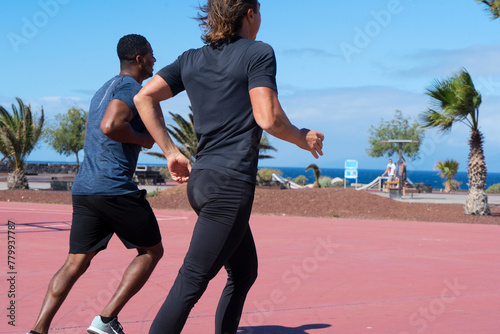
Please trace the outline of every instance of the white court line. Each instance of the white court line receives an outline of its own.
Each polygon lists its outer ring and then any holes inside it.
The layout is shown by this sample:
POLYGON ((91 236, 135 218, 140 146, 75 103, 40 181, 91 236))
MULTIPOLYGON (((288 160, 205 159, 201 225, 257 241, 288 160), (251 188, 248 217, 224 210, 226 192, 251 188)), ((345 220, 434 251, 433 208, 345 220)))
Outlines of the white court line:
MULTIPOLYGON (((71 223, 67 224, 48 225, 24 226, 26 223, 25 223, 21 225, 16 225, 16 231, 19 230, 35 229, 44 228, 68 227, 71 227, 71 223)), ((180 220, 187 219, 187 217, 172 217, 170 218, 161 218, 156 220, 161 221, 176 220, 178 219, 180 220)), ((8 226, 0 226, 0 231, 8 230, 8 226)), ((34 224, 32 223, 27 223, 29 224, 34 224)))
MULTIPOLYGON (((23 213, 28 211, 36 213, 41 213, 39 212, 48 213, 67 214, 71 214, 73 210, 69 209, 64 210, 44 209, 37 209, 23 208, 15 209, 8 207, 1 207, 0 205, 0 212, 23 213)), ((188 219, 188 217, 182 216, 164 216, 163 217, 167 217, 169 218, 165 218, 169 220, 176 219, 188 219)), ((159 218, 163 216, 160 216, 161 215, 156 215, 157 219, 165 219, 163 218, 159 218)))
MULTIPOLYGON (((57 224, 59 225, 55 225, 33 226, 18 226, 17 224, 15 230, 22 230, 31 229, 46 228, 65 227, 69 227, 72 225, 68 224, 57 224)), ((8 228, 8 226, 0 226, 0 231, 9 229, 8 228)))
MULTIPOLYGON (((36 229, 43 228, 47 228, 66 227, 70 228, 72 224, 66 224, 50 225, 46 225, 40 226, 42 225, 30 226, 23 226, 24 224, 22 225, 16 225, 16 231, 19 230, 36 229)), ((179 219, 180 220, 184 220, 188 218, 186 217, 174 217, 172 218, 161 218, 156 220, 160 221, 164 221, 175 220, 179 219)), ((0 231, 8 230, 8 226, 0 226, 0 231)), ((29 223, 27 224, 31 224, 33 223, 29 223)))
POLYGON ((21 208, 17 209, 9 208, 1 208, 0 206, 0 212, 11 213, 41 213, 62 214, 70 214, 73 212, 70 210, 56 210, 58 211, 52 210, 35 209, 21 208))
POLYGON ((157 219, 157 221, 170 220, 185 220, 189 218, 187 217, 168 217, 164 218, 160 217, 156 217, 157 219))
MULTIPOLYGON (((158 221, 163 220, 185 220, 189 218, 187 217, 170 216, 162 217, 158 217, 158 216, 156 217, 158 221)), ((0 213, 21 213, 18 211, 13 211, 5 210, 5 211, 0 209, 0 213)), ((69 212, 44 212, 47 213, 66 214, 72 214, 69 212)))

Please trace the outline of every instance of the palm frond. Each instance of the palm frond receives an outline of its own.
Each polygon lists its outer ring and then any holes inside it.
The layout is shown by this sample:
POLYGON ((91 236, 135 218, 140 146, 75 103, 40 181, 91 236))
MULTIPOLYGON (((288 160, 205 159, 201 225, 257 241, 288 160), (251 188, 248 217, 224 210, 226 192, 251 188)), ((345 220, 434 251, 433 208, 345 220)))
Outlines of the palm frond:
POLYGON ((438 111, 429 108, 428 110, 420 115, 420 119, 423 127, 427 128, 436 127, 440 128, 444 132, 449 132, 454 124, 455 120, 453 117, 449 117, 443 113, 439 113, 438 111))
POLYGON ((311 169, 312 169, 315 176, 316 180, 319 180, 320 174, 321 172, 319 168, 316 164, 311 164, 304 170, 307 171, 311 169))
POLYGON ((16 169, 21 169, 25 161, 31 152, 35 147, 41 135, 44 122, 44 112, 42 107, 40 119, 36 120, 29 105, 25 105, 20 98, 16 98, 19 109, 12 103, 12 113, 10 113, 4 108, 0 106, 0 152, 12 165, 16 169))
POLYGON ((475 88, 471 77, 466 69, 462 69, 449 78, 442 80, 434 80, 430 87, 426 89, 426 94, 431 97, 431 103, 434 108, 430 108, 420 116, 425 127, 437 127, 444 131, 449 131, 454 123, 459 122, 465 123, 472 129, 477 128, 479 112, 479 107, 481 103, 481 96, 475 88))
POLYGON ((500 17, 500 0, 477 0, 475 1, 486 5, 488 7, 484 9, 490 14, 492 19, 496 19, 500 17))
POLYGON ((198 142, 195 132, 194 127, 194 117, 190 112, 189 117, 189 122, 180 115, 169 112, 172 118, 177 125, 167 124, 167 130, 172 137, 180 144, 179 149, 191 162, 194 162, 197 150, 198 142))
POLYGON ((459 162, 455 160, 451 159, 447 159, 449 160, 442 161, 438 161, 435 166, 434 169, 439 171, 438 174, 444 178, 449 179, 457 174, 459 166, 459 162))

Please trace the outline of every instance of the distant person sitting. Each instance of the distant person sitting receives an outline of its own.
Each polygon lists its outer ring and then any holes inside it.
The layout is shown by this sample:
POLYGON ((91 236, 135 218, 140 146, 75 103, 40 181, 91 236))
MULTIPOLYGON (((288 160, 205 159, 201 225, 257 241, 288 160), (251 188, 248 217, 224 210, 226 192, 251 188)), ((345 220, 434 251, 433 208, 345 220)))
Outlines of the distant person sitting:
POLYGON ((396 165, 397 164, 393 163, 392 159, 389 159, 389 162, 385 171, 382 175, 383 178, 387 173, 388 177, 388 182, 394 181, 396 176, 396 165))

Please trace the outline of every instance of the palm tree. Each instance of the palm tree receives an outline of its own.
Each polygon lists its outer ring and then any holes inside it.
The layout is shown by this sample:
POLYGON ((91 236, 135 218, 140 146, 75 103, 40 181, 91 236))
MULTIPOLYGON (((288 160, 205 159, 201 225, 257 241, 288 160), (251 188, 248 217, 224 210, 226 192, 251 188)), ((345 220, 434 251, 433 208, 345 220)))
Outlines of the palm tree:
MULTIPOLYGON (((177 145, 181 153, 188 158, 190 162, 194 162, 196 154, 197 146, 198 142, 194 130, 194 119, 192 113, 188 115, 190 120, 189 122, 180 115, 169 112, 173 119, 177 124, 177 126, 173 126, 172 124, 167 124, 167 130, 171 136, 175 138, 181 145, 177 145)), ((154 156, 158 158, 166 159, 163 153, 142 151, 142 153, 154 156)))
POLYGON ((35 147, 41 135, 44 121, 44 112, 42 107, 40 119, 35 119, 35 115, 32 114, 30 105, 25 105, 20 98, 16 98, 19 109, 12 103, 12 115, 4 108, 0 105, 0 152, 4 157, 11 165, 13 170, 8 176, 7 185, 8 189, 28 189, 28 184, 24 170, 24 163, 29 155, 35 147))
POLYGON ((491 14, 493 19, 496 19, 500 17, 500 0, 476 0, 477 2, 482 3, 488 6, 487 11, 491 14))
POLYGON ((439 175, 446 179, 445 186, 445 192, 449 193, 450 191, 451 193, 451 178, 455 176, 457 174, 459 166, 459 162, 455 160, 451 159, 443 161, 438 161, 435 166, 434 170, 439 170, 439 175))
POLYGON ((259 151, 259 155, 258 159, 272 159, 275 157, 265 154, 266 152, 271 150, 273 151, 277 151, 277 149, 271 145, 270 146, 269 140, 265 132, 263 134, 260 141, 259 151))
POLYGON ((192 112, 188 114, 189 122, 180 115, 169 112, 177 126, 171 124, 167 124, 167 131, 183 146, 178 146, 180 151, 192 162, 194 162, 197 150, 198 141, 195 133, 194 126, 194 118, 192 112))
POLYGON ((319 183, 320 174, 321 172, 319 168, 316 164, 311 164, 304 170, 307 171, 311 169, 313 170, 315 178, 315 181, 313 185, 313 188, 319 188, 321 187, 319 183))
POLYGON ((483 136, 479 129, 478 121, 479 119, 479 107, 481 103, 481 96, 476 90, 469 74, 464 68, 450 78, 443 80, 436 80, 432 86, 425 93, 431 97, 437 109, 429 108, 426 112, 422 113, 421 117, 425 127, 434 127, 438 128, 444 132, 450 131, 453 125, 458 122, 466 124, 471 130, 471 136, 469 141, 470 147, 468 166, 469 192, 465 207, 465 214, 485 215, 489 215, 490 211, 488 204, 488 199, 485 192, 487 170, 484 158, 483 143, 483 136))

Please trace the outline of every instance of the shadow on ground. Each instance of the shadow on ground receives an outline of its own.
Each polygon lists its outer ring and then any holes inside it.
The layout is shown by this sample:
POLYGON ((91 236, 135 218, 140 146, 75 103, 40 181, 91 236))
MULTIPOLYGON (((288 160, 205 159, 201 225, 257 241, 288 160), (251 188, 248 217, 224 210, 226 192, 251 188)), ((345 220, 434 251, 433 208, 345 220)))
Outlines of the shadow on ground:
POLYGON ((240 334, 309 334, 308 330, 317 329, 321 329, 331 327, 331 325, 327 324, 309 324, 307 325, 303 325, 299 327, 270 326, 262 326, 244 327, 240 327, 237 333, 240 334))

